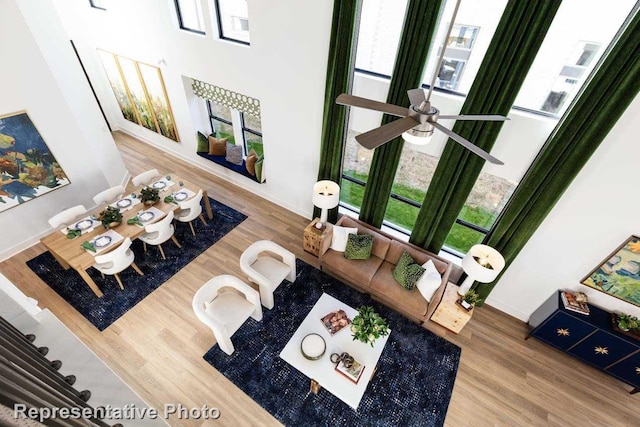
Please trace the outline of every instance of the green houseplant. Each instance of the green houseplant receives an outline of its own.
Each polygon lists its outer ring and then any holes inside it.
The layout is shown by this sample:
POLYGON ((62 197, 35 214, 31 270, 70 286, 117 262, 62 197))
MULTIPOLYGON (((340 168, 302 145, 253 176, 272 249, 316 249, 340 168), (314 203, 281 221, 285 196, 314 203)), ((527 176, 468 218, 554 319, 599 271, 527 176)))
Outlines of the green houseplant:
POLYGON ((120 212, 119 208, 111 206, 109 206, 101 212, 100 212, 97 219, 101 221, 103 226, 106 228, 112 228, 118 226, 122 221, 123 216, 120 212))
POLYGON ((482 300, 478 294, 474 291, 472 290, 468 290, 465 294, 463 298, 464 301, 473 306, 474 306, 482 300))
POLYGON ((357 340, 370 345, 373 347, 374 342, 379 338, 389 334, 389 328, 385 320, 374 311, 372 307, 367 306, 363 306, 358 309, 358 313, 353 320, 350 328, 352 333, 353 340, 357 340))
POLYGON ((159 190, 151 187, 145 187, 141 189, 140 199, 143 204, 148 205, 152 205, 160 200, 159 194, 159 190))
POLYGON ((640 319, 630 315, 626 314, 618 314, 617 317, 617 324, 620 329, 624 331, 640 332, 640 319))

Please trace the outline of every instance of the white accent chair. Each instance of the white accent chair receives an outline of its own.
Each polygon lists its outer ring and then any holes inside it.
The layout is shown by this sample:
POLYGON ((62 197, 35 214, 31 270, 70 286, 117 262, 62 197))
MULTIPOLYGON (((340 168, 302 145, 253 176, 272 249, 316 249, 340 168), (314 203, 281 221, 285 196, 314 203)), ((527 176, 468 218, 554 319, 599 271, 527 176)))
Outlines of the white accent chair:
POLYGON ((49 225, 55 228, 61 225, 68 225, 70 224, 81 215, 85 214, 87 212, 86 208, 82 205, 78 205, 71 208, 65 210, 55 215, 48 220, 49 225))
POLYGON ((105 190, 99 193, 93 197, 94 202, 98 205, 105 203, 120 197, 125 191, 123 185, 118 185, 105 190))
POLYGON ((175 214, 175 218, 177 221, 189 223, 190 228, 193 235, 196 235, 192 222, 195 219, 199 217, 203 224, 206 226, 207 224, 202 214, 202 207, 200 203, 204 194, 201 188, 196 195, 190 199, 179 203, 180 208, 175 214))
POLYGON ((132 242, 130 238, 126 237, 120 246, 110 252, 103 255, 99 255, 95 256, 95 263, 93 267, 100 271, 103 277, 105 274, 110 275, 114 275, 121 289, 124 290, 124 287, 118 273, 121 272, 130 266, 140 275, 144 275, 134 261, 135 255, 130 249, 132 242))
POLYGON ((231 341, 231 337, 250 316, 257 321, 262 321, 262 311, 259 293, 243 281, 232 275, 220 275, 211 279, 200 288, 194 296, 192 303, 193 310, 199 320, 210 328, 221 350, 230 356, 235 350, 231 341))
POLYGON ((145 253, 147 250, 147 244, 158 246, 162 257, 166 261, 166 257, 161 244, 171 239, 179 249, 182 247, 174 235, 174 227, 172 223, 174 216, 173 211, 170 211, 164 218, 154 223, 145 226, 145 233, 139 236, 139 238, 143 243, 145 253))
POLYGON ((138 186, 150 184, 154 178, 159 177, 160 175, 157 169, 151 169, 136 176, 132 178, 132 183, 134 187, 138 187, 138 186))
POLYGON ((260 240, 250 245, 242 254, 240 258, 240 266, 242 271, 247 275, 250 282, 255 283, 259 286, 262 305, 268 309, 272 309, 274 305, 273 293, 284 279, 294 283, 296 276, 296 262, 295 255, 272 241, 264 240, 260 240), (259 256, 266 252, 276 255, 276 257, 270 256, 259 256))

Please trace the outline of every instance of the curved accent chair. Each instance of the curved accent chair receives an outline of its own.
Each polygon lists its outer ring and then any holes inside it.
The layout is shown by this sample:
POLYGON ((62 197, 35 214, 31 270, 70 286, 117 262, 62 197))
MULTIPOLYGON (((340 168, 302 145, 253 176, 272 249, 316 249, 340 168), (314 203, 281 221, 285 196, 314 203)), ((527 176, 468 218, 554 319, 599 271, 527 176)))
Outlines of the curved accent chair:
POLYGON ((262 305, 268 309, 272 309, 274 305, 273 291, 279 286, 285 278, 290 282, 294 282, 296 277, 296 262, 295 255, 272 241, 266 240, 261 240, 250 245, 243 253, 240 258, 240 266, 242 271, 247 275, 250 282, 255 283, 259 286, 262 305), (275 257, 263 254, 268 253, 275 255, 275 257))
POLYGON ((49 218, 48 222, 51 227, 57 227, 61 225, 68 225, 70 224, 81 215, 85 214, 87 212, 86 208, 82 205, 78 205, 71 208, 65 210, 49 218))
POLYGON ((189 223, 190 228, 193 235, 196 236, 192 221, 198 217, 206 227, 207 224, 202 214, 202 209, 201 202, 203 195, 203 191, 201 188, 196 195, 190 199, 179 203, 179 210, 175 214, 175 218, 177 221, 189 223))
POLYGON ((257 321, 262 321, 262 311, 259 293, 254 289, 235 276, 229 275, 220 275, 211 279, 200 288, 194 296, 192 303, 193 310, 199 320, 210 328, 221 350, 230 356, 235 350, 231 341, 231 337, 250 316, 257 321))
POLYGON ((136 176, 132 178, 132 183, 134 187, 138 187, 138 186, 150 184, 154 178, 159 177, 160 175, 157 169, 151 169, 136 176))
POLYGON ((107 203, 112 200, 119 198, 125 191, 123 185, 118 185, 105 190, 99 193, 93 197, 94 202, 98 205, 103 203, 107 203))
POLYGON ((132 242, 130 238, 126 237, 121 245, 115 249, 103 255, 99 255, 95 256, 95 263, 93 267, 100 271, 102 275, 114 275, 121 289, 124 290, 124 287, 118 273, 122 272, 131 265, 139 275, 144 275, 134 261, 135 255, 130 249, 132 242))
POLYGON ((145 253, 147 250, 147 244, 158 246, 163 259, 166 260, 165 254, 161 245, 168 240, 171 239, 179 249, 182 247, 174 235, 175 230, 172 222, 174 218, 174 214, 171 210, 164 218, 154 223, 145 226, 145 233, 138 237, 143 243, 145 253))

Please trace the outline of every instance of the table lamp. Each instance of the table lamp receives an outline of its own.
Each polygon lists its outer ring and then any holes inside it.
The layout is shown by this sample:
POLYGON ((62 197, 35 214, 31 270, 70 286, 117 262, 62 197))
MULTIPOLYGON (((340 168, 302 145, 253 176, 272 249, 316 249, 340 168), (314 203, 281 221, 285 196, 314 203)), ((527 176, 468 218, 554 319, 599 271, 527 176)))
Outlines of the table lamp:
POLYGON ((323 180, 316 183, 313 188, 313 205, 321 209, 320 225, 323 225, 327 222, 328 210, 338 206, 339 202, 339 196, 340 188, 338 184, 329 180, 323 180))
POLYGON ((481 283, 489 283, 493 281, 503 269, 505 265, 505 261, 502 255, 496 250, 486 245, 480 244, 473 245, 462 260, 462 267, 467 275, 467 277, 458 290, 459 295, 464 296, 476 280, 481 283))

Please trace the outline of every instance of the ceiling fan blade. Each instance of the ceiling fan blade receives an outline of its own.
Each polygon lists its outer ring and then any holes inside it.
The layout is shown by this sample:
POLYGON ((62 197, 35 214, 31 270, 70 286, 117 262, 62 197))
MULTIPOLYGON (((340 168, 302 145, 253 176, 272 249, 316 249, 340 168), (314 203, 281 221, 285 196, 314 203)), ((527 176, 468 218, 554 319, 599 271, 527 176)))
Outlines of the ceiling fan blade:
POLYGON ((353 106, 378 111, 399 117, 406 117, 408 114, 408 108, 372 100, 344 93, 336 97, 336 103, 340 105, 353 106))
POLYGON ((432 122, 431 124, 438 129, 463 146, 477 155, 493 164, 503 165, 504 163, 492 156, 488 153, 456 133, 445 127, 436 122, 432 122))
POLYGON ((387 142, 400 135, 404 132, 418 125, 419 123, 411 117, 404 117, 404 118, 391 122, 383 126, 374 129, 356 136, 355 138, 358 143, 364 147, 369 149, 373 149, 387 142))
POLYGON ((507 121, 511 119, 504 116, 498 115, 439 115, 439 119, 467 120, 486 121, 507 121))
POLYGON ((407 91, 408 96, 410 101, 410 104, 417 107, 421 105, 423 101, 427 100, 424 90, 421 88, 415 88, 417 89, 412 89, 407 91))

